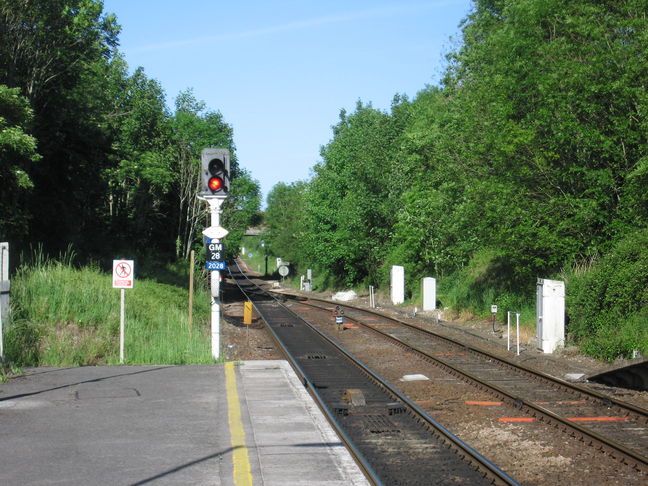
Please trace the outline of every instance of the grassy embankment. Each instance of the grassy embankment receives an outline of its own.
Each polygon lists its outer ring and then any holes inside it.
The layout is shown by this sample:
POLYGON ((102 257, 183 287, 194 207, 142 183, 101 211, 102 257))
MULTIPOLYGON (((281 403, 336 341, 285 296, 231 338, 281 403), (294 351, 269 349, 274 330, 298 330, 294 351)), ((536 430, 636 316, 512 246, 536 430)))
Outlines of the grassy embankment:
MULTIPOLYGON (((36 262, 22 266, 12 280, 12 300, 13 320, 6 330, 5 339, 6 367, 30 366, 119 365, 119 334, 120 290, 112 288, 111 275, 101 271, 95 266, 77 268, 71 264, 70 259, 48 260, 36 258, 36 262)), ((188 320, 188 281, 182 274, 184 270, 179 267, 167 267, 165 277, 174 276, 176 280, 187 282, 183 285, 161 283, 153 278, 139 278, 137 274, 134 289, 126 290, 125 364, 192 364, 212 362, 208 327, 209 299, 205 291, 199 290, 194 299, 192 328, 190 333, 188 320)))

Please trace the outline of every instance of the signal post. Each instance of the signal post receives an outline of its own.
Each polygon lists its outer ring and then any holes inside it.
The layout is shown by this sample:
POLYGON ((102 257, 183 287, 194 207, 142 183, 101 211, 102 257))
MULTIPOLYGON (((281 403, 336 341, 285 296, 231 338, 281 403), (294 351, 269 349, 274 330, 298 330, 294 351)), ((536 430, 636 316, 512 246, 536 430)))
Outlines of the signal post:
POLYGON ((201 153, 201 191, 197 197, 207 202, 209 206, 210 218, 210 226, 203 231, 208 240, 208 246, 213 245, 218 248, 218 252, 207 252, 206 268, 211 271, 211 344, 212 356, 216 361, 220 356, 220 270, 225 270, 226 266, 222 249, 221 239, 229 232, 220 226, 220 217, 222 204, 227 197, 229 186, 230 156, 228 149, 214 148, 204 148, 201 153), (221 256, 221 260, 210 260, 211 254, 221 256))

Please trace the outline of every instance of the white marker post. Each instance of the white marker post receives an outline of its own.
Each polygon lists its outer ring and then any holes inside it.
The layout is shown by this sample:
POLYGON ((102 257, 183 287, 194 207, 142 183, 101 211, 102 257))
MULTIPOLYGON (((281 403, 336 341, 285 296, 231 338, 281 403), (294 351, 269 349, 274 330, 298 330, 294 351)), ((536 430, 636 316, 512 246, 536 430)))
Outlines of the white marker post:
POLYGON ((552 353, 559 347, 564 346, 565 334, 565 283, 561 281, 545 279, 538 279, 537 284, 537 299, 536 308, 537 346, 545 353, 552 353))
POLYGON ((517 354, 519 357, 520 353, 520 334, 519 329, 520 317, 520 313, 516 313, 516 325, 517 345, 517 354))
POLYGON ((120 364, 124 363, 125 307, 125 289, 132 289, 134 285, 134 260, 113 260, 113 288, 120 288, 120 364))
POLYGON ((402 266, 393 265, 391 268, 391 299, 393 304, 396 305, 404 303, 405 299, 404 295, 405 281, 404 267, 402 266))
POLYGON ((423 311, 430 311, 436 309, 436 279, 432 277, 426 277, 422 279, 423 311))
POLYGON ((510 331, 511 311, 507 311, 507 351, 510 351, 510 331))

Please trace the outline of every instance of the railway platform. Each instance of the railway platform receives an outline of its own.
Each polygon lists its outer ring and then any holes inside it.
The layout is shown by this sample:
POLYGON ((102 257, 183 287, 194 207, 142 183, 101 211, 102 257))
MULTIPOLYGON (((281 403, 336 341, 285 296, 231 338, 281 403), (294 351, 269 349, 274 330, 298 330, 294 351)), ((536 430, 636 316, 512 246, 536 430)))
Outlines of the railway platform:
POLYGON ((139 366, 30 369, 22 376, 0 385, 0 485, 54 484, 179 485, 272 486, 277 485, 341 486, 369 484, 355 463, 285 360, 262 360, 199 366, 139 366))

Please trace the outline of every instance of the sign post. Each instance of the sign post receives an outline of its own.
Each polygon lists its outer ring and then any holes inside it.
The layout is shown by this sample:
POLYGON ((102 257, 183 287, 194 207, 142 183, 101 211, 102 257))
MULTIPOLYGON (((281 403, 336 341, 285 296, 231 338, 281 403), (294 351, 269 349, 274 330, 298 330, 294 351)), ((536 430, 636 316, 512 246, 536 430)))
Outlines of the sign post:
POLYGON ((134 285, 134 260, 113 260, 113 288, 120 288, 120 363, 123 364, 124 360, 124 345, 125 323, 125 289, 132 289, 134 285))
POLYGON ((9 242, 2 242, 0 245, 0 361, 1 363, 4 359, 3 336, 4 330, 3 331, 4 322, 7 322, 9 314, 10 279, 9 278, 9 242))
POLYGON ((495 326, 496 324, 496 317, 498 310, 498 306, 494 304, 492 306, 491 304, 492 322, 492 333, 495 334, 496 332, 495 326))

